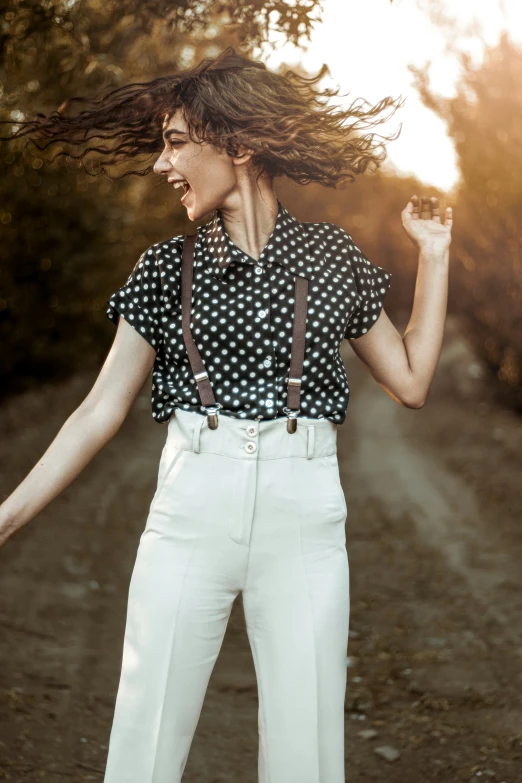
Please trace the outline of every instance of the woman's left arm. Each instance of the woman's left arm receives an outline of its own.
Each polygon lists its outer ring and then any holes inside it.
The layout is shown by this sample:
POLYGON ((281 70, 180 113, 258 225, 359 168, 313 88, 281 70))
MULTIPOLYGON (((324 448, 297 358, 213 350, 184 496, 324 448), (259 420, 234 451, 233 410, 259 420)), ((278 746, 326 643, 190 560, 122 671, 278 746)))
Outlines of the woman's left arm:
POLYGON ((403 337, 397 330, 383 310, 368 332, 357 338, 349 341, 353 349, 372 375, 390 396, 406 407, 419 408, 424 405, 439 360, 443 336, 447 305, 449 259, 449 247, 451 242, 452 212, 451 206, 446 209, 445 222, 441 223, 438 198, 422 197, 422 206, 414 195, 401 214, 404 229, 419 251, 419 259, 412 312, 403 337))

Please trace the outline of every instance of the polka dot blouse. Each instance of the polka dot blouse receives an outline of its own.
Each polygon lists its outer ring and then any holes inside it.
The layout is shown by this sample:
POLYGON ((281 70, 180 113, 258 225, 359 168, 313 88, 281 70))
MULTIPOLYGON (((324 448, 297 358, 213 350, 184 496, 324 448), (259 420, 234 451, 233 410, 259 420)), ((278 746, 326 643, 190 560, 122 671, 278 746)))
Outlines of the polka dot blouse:
MULTIPOLYGON (((219 208, 208 223, 198 227, 195 251, 191 331, 206 368, 217 400, 222 406, 221 415, 251 419, 285 417, 292 334, 295 274, 309 279, 306 345, 302 381, 300 416, 326 418, 340 424, 345 420, 350 390, 339 349, 343 339, 355 339, 366 333, 378 318, 391 282, 391 273, 371 263, 344 230, 332 223, 299 222, 278 200, 278 214, 274 231, 257 261, 235 245, 227 234, 219 208)), ((125 284, 108 299, 107 317, 116 325, 121 314, 157 351, 152 374, 152 417, 159 423, 167 421, 176 408, 203 413, 183 340, 181 310, 181 267, 183 234, 151 246, 141 255, 125 284)))

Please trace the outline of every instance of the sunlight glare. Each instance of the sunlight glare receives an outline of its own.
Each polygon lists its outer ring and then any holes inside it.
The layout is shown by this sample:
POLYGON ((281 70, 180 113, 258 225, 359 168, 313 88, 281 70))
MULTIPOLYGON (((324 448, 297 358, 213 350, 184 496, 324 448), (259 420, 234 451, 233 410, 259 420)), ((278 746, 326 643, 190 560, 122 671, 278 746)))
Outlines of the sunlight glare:
MULTIPOLYGON (((324 0, 324 13, 310 36, 312 40, 299 48, 284 42, 283 37, 273 33, 270 40, 277 45, 273 51, 269 46, 260 47, 259 54, 272 69, 284 63, 290 67, 299 63, 309 72, 316 74, 325 61, 331 71, 318 86, 340 86, 340 96, 334 100, 343 107, 362 97, 373 105, 386 96, 407 98, 404 104, 389 120, 369 130, 382 135, 393 135, 402 123, 399 138, 387 144, 387 158, 383 166, 402 175, 412 173, 422 181, 448 192, 458 183, 458 165, 453 143, 447 134, 444 121, 423 105, 413 85, 413 75, 408 68, 409 63, 419 68, 429 63, 430 85, 436 93, 447 97, 454 96, 460 72, 457 56, 447 50, 451 33, 434 25, 414 0, 366 0, 362 3, 351 0, 324 0)), ((477 4, 476 0, 459 0, 459 4, 442 0, 442 5, 450 17, 456 20, 455 33, 458 37, 458 50, 469 52, 475 67, 482 61, 484 47, 497 44, 502 29, 507 29, 513 41, 522 45, 522 5, 519 0, 493 0, 477 4)))

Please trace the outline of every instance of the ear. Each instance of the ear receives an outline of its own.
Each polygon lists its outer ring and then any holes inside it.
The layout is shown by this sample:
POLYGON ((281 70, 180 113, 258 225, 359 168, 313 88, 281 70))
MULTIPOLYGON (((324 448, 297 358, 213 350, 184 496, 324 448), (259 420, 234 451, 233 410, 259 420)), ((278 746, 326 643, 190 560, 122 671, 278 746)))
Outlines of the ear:
POLYGON ((232 156, 232 162, 236 165, 243 165, 248 162, 251 158, 255 151, 245 145, 238 145, 238 153, 236 156, 232 156))

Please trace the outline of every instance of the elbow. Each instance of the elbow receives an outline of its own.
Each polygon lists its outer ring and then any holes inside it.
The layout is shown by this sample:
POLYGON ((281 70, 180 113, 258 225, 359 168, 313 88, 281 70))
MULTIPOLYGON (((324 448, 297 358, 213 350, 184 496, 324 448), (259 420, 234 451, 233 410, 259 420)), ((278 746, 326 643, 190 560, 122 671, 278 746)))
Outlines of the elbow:
POLYGON ((404 402, 405 407, 411 408, 414 409, 419 409, 423 407, 425 403, 425 399, 420 399, 418 400, 412 401, 405 403, 404 402))
POLYGON ((421 409, 425 404, 427 395, 422 393, 418 391, 415 391, 401 398, 402 406, 413 409, 421 409))

